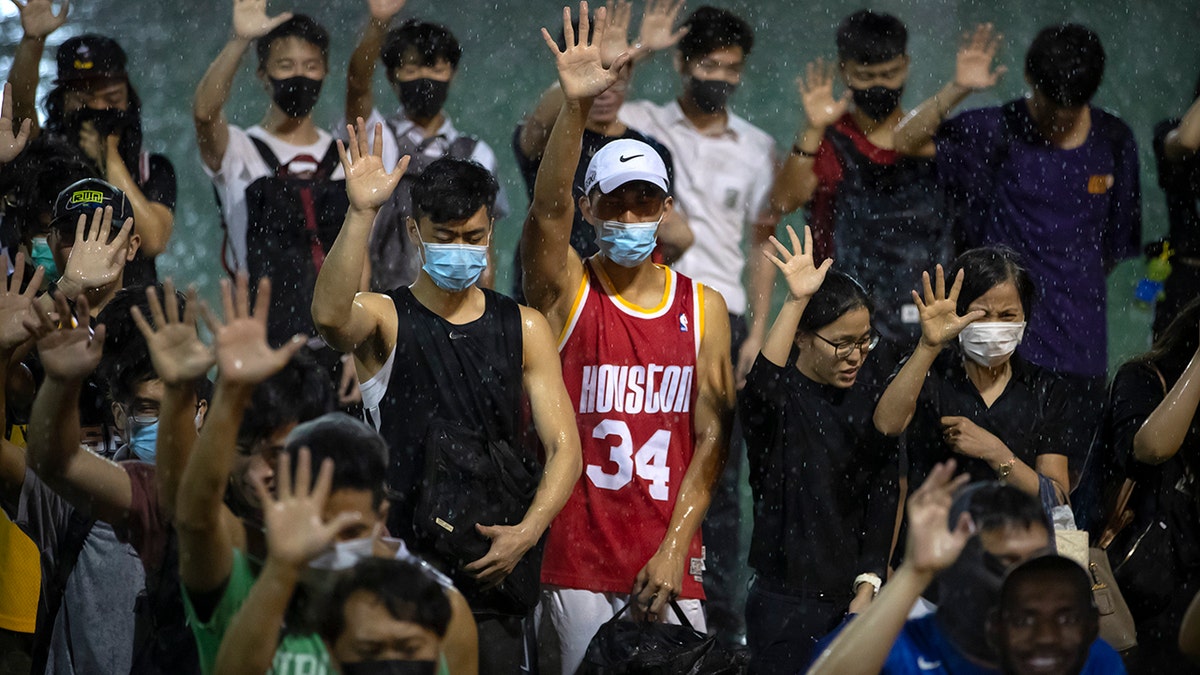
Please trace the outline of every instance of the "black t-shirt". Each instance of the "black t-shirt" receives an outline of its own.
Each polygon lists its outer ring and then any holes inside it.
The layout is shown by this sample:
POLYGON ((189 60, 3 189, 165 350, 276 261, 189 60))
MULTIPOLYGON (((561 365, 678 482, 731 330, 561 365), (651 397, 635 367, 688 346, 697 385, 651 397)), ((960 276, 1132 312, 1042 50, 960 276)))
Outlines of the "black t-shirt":
MULTIPOLYGON (((175 207, 177 195, 177 185, 175 172, 172 163, 165 156, 158 154, 149 154, 147 160, 146 181, 141 181, 141 166, 133 175, 148 200, 165 206, 173 211, 175 207)), ((126 286, 149 285, 158 282, 154 258, 145 256, 139 251, 133 260, 126 264, 123 281, 126 286)))
POLYGON ((1157 124, 1154 131, 1153 145, 1156 161, 1159 185, 1165 194, 1168 212, 1170 242, 1178 254, 1187 257, 1200 257, 1200 152, 1178 161, 1166 159, 1164 149, 1166 136, 1179 125, 1181 120, 1177 118, 1165 120, 1157 124))
POLYGON ((760 576, 800 592, 821 592, 850 597, 854 577, 868 571, 884 577, 895 522, 898 493, 898 439, 887 438, 875 430, 872 419, 879 392, 861 384, 845 389, 819 384, 806 377, 791 363, 781 368, 760 355, 749 374, 739 400, 755 504, 755 520, 749 562, 760 576))
MULTIPOLYGON (((656 150, 665 163, 669 185, 673 183, 673 161, 670 151, 656 139, 627 127, 621 136, 607 136, 585 129, 583 133, 581 157, 574 178, 572 194, 576 202, 582 194, 587 168, 593 156, 603 147, 614 140, 631 139, 646 143, 656 150)), ((594 228, 584 220, 581 212, 576 205, 570 241, 571 245, 584 260, 598 252, 594 228)), ((542 160, 526 157, 521 149, 519 139, 524 125, 518 125, 513 135, 513 151, 526 186, 527 198, 532 201, 536 177, 542 160)), ((522 273, 518 248, 514 256, 514 296, 519 301, 523 298, 522 273)))
POLYGON ((914 489, 922 483, 936 464, 954 457, 960 470, 970 473, 972 481, 996 479, 996 472, 983 460, 954 453, 944 439, 941 418, 945 416, 963 416, 996 436, 1024 463, 1035 469, 1038 454, 1075 454, 1070 450, 1078 440, 1077 434, 1084 432, 1089 440, 1093 430, 1074 430, 1068 411, 1070 394, 1062 380, 1052 372, 1032 364, 1015 355, 1011 358, 1012 376, 1005 389, 989 408, 968 376, 963 364, 963 357, 957 349, 947 349, 940 354, 927 375, 918 398, 916 410, 906 435, 909 464, 909 484, 914 489))

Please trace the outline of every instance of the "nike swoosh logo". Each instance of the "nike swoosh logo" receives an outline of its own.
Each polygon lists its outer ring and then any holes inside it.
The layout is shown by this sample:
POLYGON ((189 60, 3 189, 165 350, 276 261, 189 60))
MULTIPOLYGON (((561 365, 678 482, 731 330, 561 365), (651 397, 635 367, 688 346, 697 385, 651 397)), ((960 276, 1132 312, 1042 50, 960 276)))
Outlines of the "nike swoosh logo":
POLYGON ((469 336, 460 332, 455 331, 451 331, 449 335, 450 339, 454 340, 459 339, 466 338, 469 336))
POLYGON ((627 156, 629 157, 623 156, 619 157, 619 161, 623 163, 640 157, 644 157, 644 154, 636 154, 638 155, 627 156))
POLYGON ((917 663, 919 669, 925 671, 938 669, 942 666, 940 661, 928 661, 922 656, 918 656, 917 663))

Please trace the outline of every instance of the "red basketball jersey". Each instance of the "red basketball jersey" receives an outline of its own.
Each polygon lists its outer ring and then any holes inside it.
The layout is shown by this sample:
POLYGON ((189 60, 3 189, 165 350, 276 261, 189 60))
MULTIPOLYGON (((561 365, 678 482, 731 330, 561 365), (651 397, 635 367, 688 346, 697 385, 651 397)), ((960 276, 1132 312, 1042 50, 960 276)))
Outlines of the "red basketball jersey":
MULTIPOLYGON (((615 293, 603 269, 587 260, 584 277, 559 343, 565 384, 574 407, 581 440, 584 470, 567 504, 549 528, 542 569, 542 583, 598 592, 630 593, 637 574, 663 541, 674 509, 679 488, 694 451, 693 410, 697 395, 696 366, 703 322, 703 286, 663 266, 667 279, 664 297, 657 307, 642 309, 615 293)), ((685 561, 681 598, 704 598, 702 585, 703 557, 700 531, 696 532, 685 561)))

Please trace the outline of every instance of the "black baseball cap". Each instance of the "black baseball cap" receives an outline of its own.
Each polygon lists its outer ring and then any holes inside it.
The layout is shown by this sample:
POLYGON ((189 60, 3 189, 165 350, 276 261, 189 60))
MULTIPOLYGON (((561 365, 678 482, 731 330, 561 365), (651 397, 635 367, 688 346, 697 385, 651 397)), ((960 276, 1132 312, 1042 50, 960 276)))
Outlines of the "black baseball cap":
POLYGON ((77 224, 79 215, 84 214, 90 217, 96 209, 111 206, 113 210, 112 228, 114 232, 124 225, 126 219, 133 216, 133 209, 124 192, 111 184, 97 178, 88 178, 76 182, 61 191, 55 200, 51 225, 58 229, 74 232, 77 224))
POLYGON ((59 46, 56 57, 57 71, 56 85, 77 83, 92 79, 109 78, 127 79, 126 64, 126 54, 116 41, 104 36, 95 34, 85 34, 68 39, 59 46))

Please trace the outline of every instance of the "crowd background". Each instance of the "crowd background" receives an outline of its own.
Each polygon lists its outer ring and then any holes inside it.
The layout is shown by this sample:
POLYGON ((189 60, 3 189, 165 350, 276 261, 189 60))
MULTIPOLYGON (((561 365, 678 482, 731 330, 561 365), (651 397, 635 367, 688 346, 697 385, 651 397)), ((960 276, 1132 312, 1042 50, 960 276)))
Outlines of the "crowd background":
MULTIPOLYGON (((1150 135, 1156 122, 1187 110, 1200 61, 1194 39, 1200 31, 1200 5, 1191 0, 1110 0, 1100 3, 1078 0, 939 0, 864 2, 860 0, 708 0, 689 3, 683 14, 702 3, 727 8, 745 18, 755 29, 755 58, 749 58, 743 84, 731 100, 731 109, 772 135, 781 154, 790 146, 802 115, 794 81, 805 64, 819 57, 835 58, 834 33, 841 18, 863 7, 894 14, 907 24, 912 65, 902 104, 908 110, 934 93, 953 73, 958 34, 977 23, 990 22, 1006 37, 996 63, 1009 69, 996 87, 972 96, 963 108, 991 106, 1020 96, 1026 89, 1021 77, 1024 51, 1041 26, 1070 21, 1086 24, 1098 33, 1110 57, 1094 104, 1116 112, 1134 131, 1138 144, 1143 192, 1143 231, 1146 242, 1166 235, 1166 206, 1158 186, 1150 135)), ((224 4, 175 0, 75 0, 68 23, 49 37, 40 80, 39 104, 54 80, 53 49, 74 35, 89 31, 114 37, 124 46, 143 102, 143 127, 148 151, 165 154, 174 162, 179 185, 174 231, 166 254, 158 258, 159 276, 194 281, 209 302, 216 300, 221 234, 210 182, 201 169, 190 112, 194 90, 208 63, 228 38, 229 20, 224 4)), ((479 136, 496 150, 501 183, 512 201, 513 212, 497 224, 496 289, 511 289, 512 257, 527 204, 511 146, 512 131, 555 75, 536 32, 561 12, 562 0, 409 0, 403 14, 447 25, 463 45, 464 54, 446 109, 457 127, 479 136)), ((293 11, 310 15, 331 30, 330 71, 313 116, 318 125, 329 130, 341 114, 345 89, 345 64, 367 18, 360 0, 297 0, 268 4, 268 12, 293 11)), ((1123 262, 1109 278, 1109 370, 1148 347, 1153 311, 1134 303, 1134 287, 1146 271, 1143 260, 1123 262)), ((659 54, 638 67, 629 97, 665 102, 679 93, 669 54, 659 54)), ((260 120, 263 97, 251 67, 240 69, 226 113, 232 123, 247 126, 260 120)), ((13 3, 0 2, 0 72, 8 72, 22 29, 13 3)), ((376 101, 395 101, 383 77, 375 77, 376 101)), ((797 212, 785 220, 799 227, 804 219, 797 212)))

